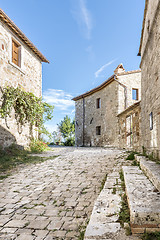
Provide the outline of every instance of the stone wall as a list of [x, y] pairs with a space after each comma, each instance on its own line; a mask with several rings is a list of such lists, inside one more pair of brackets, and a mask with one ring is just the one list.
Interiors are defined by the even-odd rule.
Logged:
[[[142, 144], [149, 152], [153, 152], [155, 156], [160, 158], [160, 66], [160, 37], [159, 39], [160, 33], [160, 6], [156, 11], [157, 1], [154, 2], [154, 8], [155, 12], [151, 14], [149, 10], [146, 15], [151, 18], [155, 16], [152, 27], [148, 36], [144, 31], [144, 36], [143, 38], [141, 55], [142, 59], [141, 63], [142, 77], [142, 100], [141, 104], [142, 120]], [[150, 115], [152, 112], [153, 118], [153, 128], [149, 128], [151, 127]], [[148, 9], [151, 9], [153, 2], [149, 1]], [[147, 41], [147, 45], [145, 45], [146, 43]], [[144, 50], [145, 47], [145, 52]]]
[[142, 57], [144, 53], [146, 48], [148, 48], [147, 43], [148, 45], [148, 39], [150, 38], [150, 34], [152, 30], [151, 30], [154, 24], [155, 18], [156, 13], [159, 2], [159, 0], [147, 0], [146, 3], [145, 16], [143, 28], [144, 28], [143, 31], [143, 42], [141, 51], [141, 55]]
[[119, 117], [119, 146], [120, 148], [124, 148], [131, 149], [139, 151], [141, 150], [141, 131], [140, 127], [141, 121], [141, 113], [140, 115], [141, 110], [140, 106], [140, 102], [137, 103], [131, 106], [121, 113], [120, 113], [118, 117]]
[[[20, 86], [26, 91], [33, 92], [36, 96], [41, 97], [42, 74], [41, 61], [20, 39], [7, 28], [5, 24], [0, 21], [0, 87], [11, 86], [16, 87]], [[12, 118], [8, 118], [7, 125], [3, 119], [0, 119], [0, 124], [3, 129], [3, 131], [0, 130], [0, 144], [5, 146], [9, 145], [13, 142], [13, 138], [19, 145], [25, 145], [29, 142], [30, 130], [28, 125], [24, 126], [19, 130], [13, 113], [11, 117]], [[12, 62], [12, 39], [16, 40], [19, 43], [21, 52], [21, 67], [19, 67]], [[33, 131], [33, 135], [37, 135], [37, 131]], [[11, 134], [13, 137], [12, 139]], [[0, 95], [1, 98], [1, 92]]]
[[[127, 72], [121, 75], [118, 75], [118, 81], [124, 85], [126, 86], [126, 96], [127, 94], [126, 101], [126, 108], [127, 108], [137, 102], [141, 100], [141, 73], [140, 71], [134, 72], [130, 71], [132, 72], [128, 73]], [[119, 107], [118, 108], [118, 114], [125, 110], [125, 96], [124, 92], [125, 90], [123, 86], [119, 85], [118, 96]], [[133, 100], [132, 97], [132, 89], [138, 89], [138, 100]]]
[[[116, 119], [118, 102], [117, 94], [118, 84], [115, 82], [111, 82], [108, 86], [97, 92], [91, 95], [77, 101], [76, 102], [76, 142], [78, 146], [84, 145], [87, 146], [99, 146], [112, 145], [117, 146], [118, 142], [116, 136], [118, 132], [117, 117]], [[101, 108], [96, 108], [96, 101], [99, 97], [101, 100]], [[101, 135], [96, 135], [96, 127], [101, 125]], [[84, 114], [83, 111], [83, 100], [84, 102]], [[83, 120], [84, 122], [84, 134], [83, 131]], [[84, 115], [84, 120], [82, 119]], [[83, 141], [84, 138], [84, 143]]]
[[[125, 94], [127, 98], [127, 103], [129, 106], [138, 101], [136, 100], [132, 100], [132, 88], [136, 88], [139, 89], [139, 100], [141, 97], [141, 87], [140, 89], [141, 81], [141, 74], [139, 70], [137, 72], [118, 74], [114, 80], [103, 88], [95, 92], [95, 91], [89, 95], [83, 97], [76, 101], [75, 106], [76, 110], [75, 117], [76, 127], [75, 125], [76, 133], [76, 146], [104, 146], [111, 145], [109, 146], [119, 147], [119, 126], [117, 114], [125, 110]], [[101, 107], [99, 108], [96, 107], [96, 101], [100, 98], [101, 100]], [[96, 127], [101, 127], [101, 134], [97, 135], [96, 131]], [[127, 91], [125, 92], [125, 88]]]

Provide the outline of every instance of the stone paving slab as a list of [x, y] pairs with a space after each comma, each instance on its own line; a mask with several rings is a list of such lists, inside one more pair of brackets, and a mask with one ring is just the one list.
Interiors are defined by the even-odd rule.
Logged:
[[22, 239], [31, 239], [35, 240], [42, 239], [46, 240], [49, 239], [73, 239], [75, 240], [79, 238], [81, 227], [85, 226], [91, 215], [94, 203], [100, 192], [101, 183], [107, 173], [109, 174], [118, 160], [119, 155], [123, 153], [117, 150], [97, 148], [66, 148], [58, 150], [58, 147], [55, 151], [43, 154], [46, 157], [54, 155], [60, 155], [59, 157], [34, 165], [25, 166], [6, 179], [0, 181], [0, 196], [1, 200], [0, 227], [0, 240], [15, 239], [13, 240]]
[[[103, 199], [107, 197], [112, 209], [111, 214], [115, 213], [114, 206], [117, 210], [116, 199], [111, 203], [109, 195], [112, 195], [114, 184], [120, 184], [118, 177], [122, 165], [127, 163], [124, 159], [124, 151], [100, 148], [56, 148], [54, 152], [47, 152], [40, 155], [46, 157], [59, 155], [59, 157], [38, 164], [20, 167], [17, 172], [5, 179], [0, 181], [0, 210], [0, 240], [15, 240], [19, 239], [34, 240], [51, 240], [55, 239], [60, 240], [79, 240], [80, 235], [82, 230], [84, 230], [93, 210], [95, 200], [100, 201], [99, 195], [102, 182], [107, 174], [109, 183], [104, 185], [104, 191], [100, 192]], [[121, 227], [115, 234], [111, 233], [104, 239], [125, 240], [138, 239], [134, 237], [127, 237]], [[106, 224], [109, 227], [112, 222], [116, 223], [117, 215], [113, 215], [105, 216]], [[100, 208], [104, 210], [103, 204]], [[104, 217], [100, 219], [104, 222]]]
[[146, 230], [150, 229], [153, 230], [153, 229], [160, 230], [159, 225], [160, 227], [160, 193], [154, 191], [155, 189], [151, 182], [149, 180], [138, 167], [124, 166], [123, 169], [124, 176], [126, 188], [126, 192], [128, 200], [128, 202], [130, 210], [130, 221], [131, 225], [132, 233], [142, 233]]

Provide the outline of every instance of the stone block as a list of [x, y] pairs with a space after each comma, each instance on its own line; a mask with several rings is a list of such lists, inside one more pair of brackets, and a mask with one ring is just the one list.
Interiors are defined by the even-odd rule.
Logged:
[[145, 228], [140, 228], [142, 227], [137, 228], [133, 228], [131, 227], [132, 234], [141, 234], [145, 232]]
[[123, 168], [124, 178], [126, 187], [126, 191], [130, 212], [130, 216], [131, 228], [135, 229], [134, 228], [134, 227], [139, 228], [143, 226], [143, 228], [147, 227], [148, 226], [154, 226], [154, 227], [160, 223], [160, 195], [156, 192], [154, 192], [154, 187], [150, 181], [149, 180], [138, 167], [132, 167], [126, 166], [124, 167]]

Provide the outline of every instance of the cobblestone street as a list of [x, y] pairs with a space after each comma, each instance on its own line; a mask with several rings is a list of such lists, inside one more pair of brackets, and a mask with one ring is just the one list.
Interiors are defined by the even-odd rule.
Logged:
[[94, 203], [100, 192], [101, 183], [107, 174], [112, 172], [114, 166], [116, 166], [120, 158], [121, 152], [117, 150], [104, 149], [100, 148], [70, 148], [58, 149], [58, 148], [52, 153], [46, 153], [44, 154], [60, 155], [56, 158], [36, 165], [29, 165], [19, 170], [4, 180], [1, 180], [0, 185], [0, 239], [33, 240], [38, 240], [43, 239], [47, 240], [54, 239], [81, 239], [80, 236], [84, 226], [87, 224], [93, 209]]

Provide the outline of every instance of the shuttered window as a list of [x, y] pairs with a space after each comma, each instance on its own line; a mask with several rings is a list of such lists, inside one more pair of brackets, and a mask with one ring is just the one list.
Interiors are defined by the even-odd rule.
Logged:
[[12, 42], [12, 62], [18, 66], [20, 66], [20, 45], [18, 45], [13, 39]]

